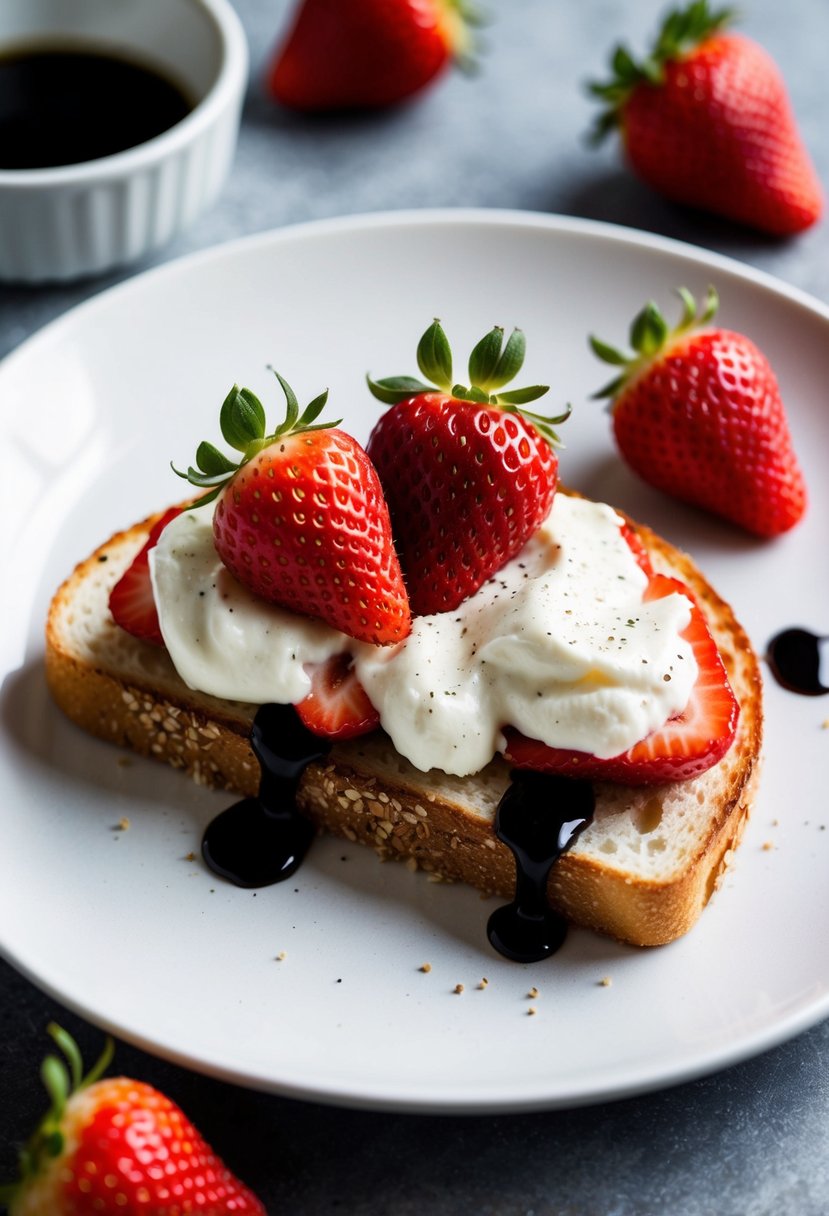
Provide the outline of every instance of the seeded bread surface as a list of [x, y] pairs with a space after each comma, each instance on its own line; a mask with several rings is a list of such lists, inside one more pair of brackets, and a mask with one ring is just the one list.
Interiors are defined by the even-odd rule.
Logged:
[[[668, 943], [691, 929], [729, 865], [749, 813], [758, 775], [762, 737], [762, 696], [759, 666], [748, 639], [728, 605], [715, 593], [689, 557], [646, 528], [636, 526], [656, 569], [684, 580], [697, 599], [715, 636], [741, 710], [737, 738], [725, 758], [694, 780], [647, 787], [596, 784], [596, 817], [572, 848], [552, 869], [548, 891], [550, 902], [574, 922], [641, 947]], [[75, 569], [53, 598], [46, 627], [46, 675], [55, 701], [73, 722], [95, 736], [182, 769], [202, 784], [251, 796], [258, 788], [259, 768], [247, 741], [256, 706], [217, 699], [185, 687], [164, 650], [138, 641], [116, 626], [108, 610], [109, 592], [144, 543], [156, 516], [112, 537]], [[298, 802], [317, 828], [373, 847], [382, 855], [507, 898], [513, 893], [515, 866], [511, 851], [494, 836], [495, 811], [509, 780], [509, 765], [498, 759], [474, 777], [458, 778], [434, 770], [426, 775], [402, 758], [385, 735], [379, 733], [336, 746], [325, 763], [310, 765], [301, 782]]]

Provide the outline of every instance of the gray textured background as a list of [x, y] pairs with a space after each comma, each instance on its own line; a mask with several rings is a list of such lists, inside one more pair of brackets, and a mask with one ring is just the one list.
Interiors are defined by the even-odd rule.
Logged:
[[[121, 1043], [118, 1068], [159, 1086], [183, 1105], [226, 1159], [259, 1193], [273, 1216], [285, 1210], [305, 1216], [339, 1211], [360, 1216], [473, 1213], [483, 1216], [639, 1216], [654, 1213], [695, 1216], [824, 1216], [829, 1210], [829, 1022], [785, 1045], [716, 1076], [648, 1097], [574, 1111], [522, 1116], [436, 1118], [340, 1111], [249, 1092], [172, 1067]], [[735, 256], [829, 301], [829, 220], [791, 243], [778, 243], [663, 203], [625, 173], [612, 142], [597, 153], [584, 145], [592, 108], [581, 87], [587, 77], [603, 73], [609, 47], [622, 37], [641, 49], [664, 9], [656, 0], [491, 0], [485, 64], [477, 80], [453, 74], [409, 106], [377, 116], [306, 120], [283, 114], [262, 97], [259, 85], [262, 63], [283, 27], [290, 5], [283, 0], [234, 0], [251, 41], [252, 75], [234, 173], [218, 203], [188, 233], [146, 266], [244, 234], [315, 217], [389, 209], [438, 206], [517, 207], [603, 219], [680, 238]], [[771, 50], [787, 77], [799, 123], [825, 185], [829, 185], [828, 4], [825, 0], [743, 0], [741, 27]], [[32, 1128], [43, 1104], [35, 1075], [48, 1019], [56, 1015], [76, 1036], [92, 1059], [101, 1036], [0, 963], [0, 1179], [13, 1174], [14, 1144]], [[56, 289], [0, 287], [0, 356], [48, 320], [127, 274]]]

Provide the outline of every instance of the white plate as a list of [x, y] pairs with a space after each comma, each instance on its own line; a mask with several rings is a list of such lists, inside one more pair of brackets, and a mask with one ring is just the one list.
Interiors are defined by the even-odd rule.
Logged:
[[[265, 234], [161, 268], [93, 299], [36, 335], [0, 367], [6, 508], [18, 539], [5, 566], [2, 647], [4, 740], [0, 781], [4, 874], [0, 897], [3, 951], [35, 983], [96, 1023], [156, 1053], [217, 1076], [281, 1093], [345, 1104], [427, 1111], [489, 1111], [561, 1106], [627, 1095], [706, 1073], [774, 1044], [829, 1014], [829, 959], [822, 930], [829, 920], [826, 702], [767, 689], [768, 741], [762, 791], [734, 870], [691, 934], [668, 948], [641, 952], [577, 931], [556, 958], [520, 967], [492, 954], [483, 931], [492, 905], [462, 887], [436, 885], [361, 848], [321, 840], [294, 881], [254, 893], [223, 884], [190, 859], [206, 822], [226, 801], [167, 769], [124, 757], [70, 726], [48, 701], [42, 669], [42, 625], [50, 593], [75, 562], [113, 531], [179, 496], [168, 461], [187, 462], [200, 438], [217, 438], [217, 407], [233, 381], [248, 383], [276, 410], [282, 400], [265, 364], [277, 365], [305, 401], [330, 384], [332, 403], [363, 441], [380, 409], [364, 388], [363, 375], [412, 371], [415, 342], [433, 316], [440, 315], [459, 355], [494, 323], [525, 328], [529, 350], [524, 380], [552, 382], [551, 403], [574, 403], [562, 464], [568, 483], [627, 509], [691, 551], [740, 615], [759, 651], [778, 628], [794, 623], [829, 632], [826, 548], [829, 354], [829, 309], [755, 272], [688, 246], [594, 223], [514, 213], [455, 212], [368, 216]], [[588, 397], [605, 375], [585, 344], [588, 330], [621, 342], [633, 314], [648, 295], [673, 309], [672, 289], [683, 282], [699, 295], [713, 279], [722, 293], [721, 321], [753, 336], [777, 369], [813, 497], [807, 522], [781, 541], [761, 544], [673, 504], [635, 482], [615, 456], [606, 412]]]

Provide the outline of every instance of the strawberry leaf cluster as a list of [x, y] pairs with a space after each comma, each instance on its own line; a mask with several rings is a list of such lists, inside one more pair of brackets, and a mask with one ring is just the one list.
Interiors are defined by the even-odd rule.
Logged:
[[671, 328], [656, 303], [650, 300], [636, 316], [631, 324], [629, 338], [632, 353], [626, 353], [594, 336], [589, 336], [589, 344], [594, 354], [605, 363], [623, 369], [610, 382], [593, 394], [594, 398], [614, 398], [630, 380], [658, 355], [672, 341], [695, 328], [707, 325], [713, 318], [719, 306], [718, 292], [711, 286], [701, 307], [687, 288], [681, 287], [676, 291], [682, 304], [682, 312], [677, 325]]
[[52, 1160], [59, 1158], [64, 1149], [64, 1137], [61, 1127], [61, 1121], [69, 1096], [91, 1086], [101, 1078], [111, 1063], [114, 1051], [113, 1041], [107, 1037], [102, 1054], [89, 1072], [84, 1073], [82, 1060], [78, 1046], [70, 1034], [55, 1023], [50, 1023], [46, 1029], [65, 1059], [53, 1054], [47, 1055], [41, 1066], [41, 1078], [50, 1098], [50, 1108], [26, 1145], [21, 1149], [19, 1154], [20, 1178], [18, 1182], [0, 1187], [0, 1203], [10, 1204], [14, 1196]]
[[633, 89], [643, 81], [658, 87], [665, 79], [665, 64], [690, 52], [702, 42], [726, 26], [735, 17], [732, 9], [711, 10], [707, 0], [693, 0], [686, 8], [671, 11], [665, 19], [651, 51], [640, 60], [636, 60], [624, 45], [617, 45], [611, 56], [611, 79], [604, 82], [592, 82], [588, 84], [588, 92], [607, 105], [596, 120], [590, 136], [592, 142], [599, 142], [614, 128], [620, 125], [621, 112]]
[[305, 432], [331, 428], [339, 425], [340, 419], [334, 422], [317, 422], [318, 418], [327, 404], [328, 390], [318, 395], [301, 411], [296, 394], [279, 372], [271, 368], [282, 388], [286, 401], [285, 419], [268, 435], [265, 409], [258, 397], [249, 389], [234, 385], [223, 402], [220, 412], [220, 430], [229, 446], [241, 453], [241, 459], [234, 462], [208, 441], [200, 442], [196, 454], [196, 467], [189, 466], [185, 473], [172, 466], [176, 474], [193, 485], [211, 491], [197, 500], [197, 505], [204, 505], [214, 499], [240, 468], [259, 452], [281, 438]]
[[418, 344], [416, 357], [419, 370], [430, 383], [408, 376], [396, 376], [375, 380], [367, 376], [368, 386], [373, 395], [385, 404], [393, 405], [420, 394], [441, 390], [456, 400], [496, 406], [507, 412], [519, 413], [536, 428], [552, 446], [561, 443], [554, 427], [567, 419], [571, 411], [569, 406], [559, 415], [550, 418], [521, 408], [549, 392], [549, 386], [537, 385], [503, 391], [505, 385], [514, 379], [523, 366], [526, 350], [526, 340], [522, 331], [515, 328], [506, 341], [503, 327], [494, 327], [473, 348], [468, 361], [468, 385], [454, 382], [452, 349], [439, 320], [435, 319], [422, 336]]

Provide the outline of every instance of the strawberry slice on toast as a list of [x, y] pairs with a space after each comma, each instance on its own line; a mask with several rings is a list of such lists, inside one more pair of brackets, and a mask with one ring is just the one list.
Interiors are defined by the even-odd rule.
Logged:
[[[734, 741], [739, 715], [739, 706], [730, 686], [723, 663], [700, 608], [692, 599], [691, 620], [682, 635], [691, 645], [698, 667], [698, 676], [687, 707], [623, 754], [605, 760], [580, 751], [550, 747], [509, 728], [505, 733], [508, 741], [504, 757], [517, 767], [627, 785], [638, 785], [691, 779], [711, 767], [723, 757]], [[646, 591], [645, 600], [656, 599], [678, 592], [692, 598], [686, 585], [676, 578], [654, 573]]]
[[368, 733], [379, 726], [379, 715], [359, 682], [348, 655], [337, 655], [325, 663], [314, 666], [310, 673], [312, 684], [311, 692], [296, 706], [296, 712], [305, 726], [315, 734], [334, 740], [344, 740]]
[[149, 553], [156, 545], [165, 527], [182, 511], [182, 507], [171, 507], [153, 525], [146, 543], [111, 591], [109, 601], [110, 610], [114, 619], [119, 626], [138, 639], [160, 647], [164, 646], [149, 572]]

